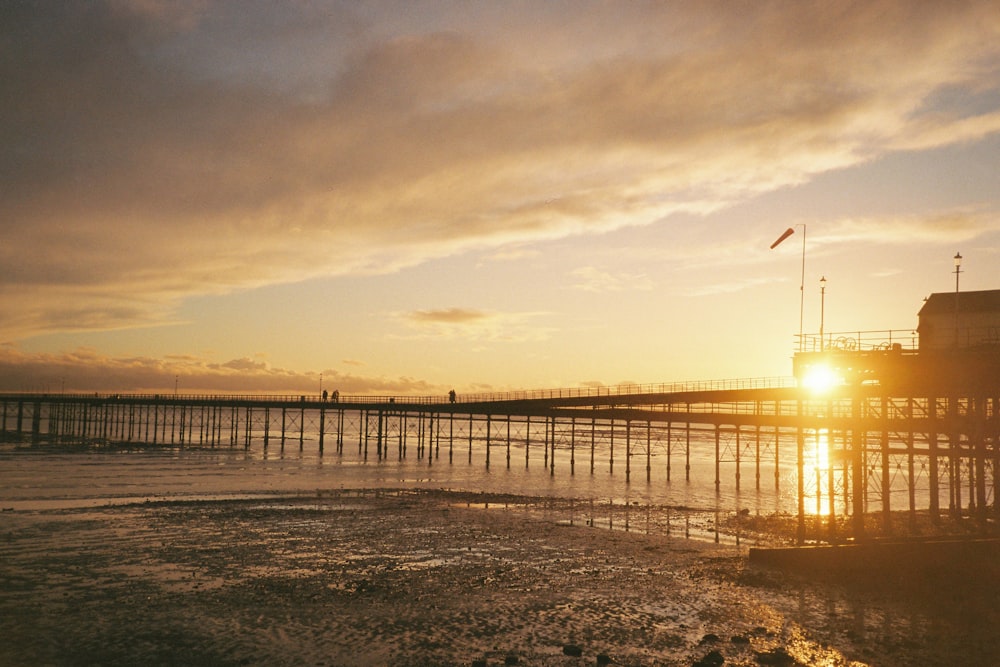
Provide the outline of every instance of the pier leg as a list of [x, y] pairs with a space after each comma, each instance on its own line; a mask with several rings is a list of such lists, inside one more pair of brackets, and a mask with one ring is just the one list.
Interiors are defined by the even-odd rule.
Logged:
[[626, 459], [625, 463], [626, 469], [626, 483], [630, 483], [631, 461], [631, 421], [626, 421]]
[[986, 494], [986, 462], [987, 454], [985, 445], [986, 401], [985, 397], [975, 397], [975, 411], [973, 425], [975, 436], [974, 448], [975, 456], [976, 488], [976, 499], [977, 517], [981, 523], [985, 523], [987, 517]]
[[575, 476], [575, 459], [576, 421], [574, 416], [571, 420], [571, 463], [570, 461], [571, 476]]
[[511, 416], [507, 415], [506, 421], [507, 427], [506, 450], [506, 465], [508, 470], [510, 469], [511, 455], [511, 435], [510, 431], [511, 425]]
[[852, 507], [853, 535], [856, 540], [862, 540], [865, 536], [865, 488], [867, 484], [865, 456], [865, 445], [867, 437], [863, 426], [862, 403], [861, 398], [855, 397], [852, 401], [852, 416], [854, 423], [852, 438], [852, 488], [853, 492]]
[[931, 396], [927, 400], [928, 434], [927, 432], [929, 456], [929, 509], [931, 521], [936, 524], [940, 520], [939, 477], [939, 455], [937, 431], [937, 397]]
[[883, 531], [887, 535], [892, 534], [891, 509], [891, 495], [890, 491], [891, 479], [891, 466], [889, 446], [889, 431], [888, 427], [889, 417], [889, 401], [887, 396], [883, 395], [881, 399], [883, 427], [881, 433], [881, 458], [882, 492]]
[[715, 450], [715, 482], [716, 492], [719, 492], [721, 480], [720, 477], [720, 426], [716, 425], [714, 430]]
[[551, 443], [550, 472], [550, 476], [554, 476], [555, 468], [556, 437], [557, 419], [554, 415], [551, 419]]
[[800, 545], [804, 543], [805, 537], [805, 491], [804, 468], [804, 441], [805, 435], [801, 425], [804, 415], [803, 401], [800, 398], [797, 409], [799, 426], [797, 426], [797, 502], [798, 506], [797, 529], [797, 541]]
[[914, 410], [914, 401], [912, 397], [907, 400], [907, 421], [910, 425], [908, 432], [906, 445], [907, 449], [908, 481], [908, 498], [909, 502], [908, 513], [910, 529], [912, 533], [916, 528], [916, 491], [915, 468], [915, 453], [914, 443], [915, 437], [913, 428]]
[[597, 448], [597, 419], [590, 419], [590, 474], [594, 475], [594, 453]]
[[778, 491], [780, 487], [780, 427], [776, 426], [774, 434], [775, 439], [774, 442], [774, 478], [775, 490]]
[[755, 490], [760, 491], [761, 471], [761, 454], [760, 450], [761, 442], [760, 425], [755, 426]]
[[690, 421], [686, 423], [685, 444], [685, 481], [690, 481], [690, 471], [691, 467], [690, 463], [691, 427]]
[[383, 458], [383, 438], [384, 416], [384, 412], [380, 409], [378, 412], [376, 442], [376, 446], [377, 460], [381, 461]]
[[325, 423], [325, 408], [321, 406], [320, 411], [320, 416], [319, 439], [318, 448], [319, 446], [319, 455], [322, 456], [324, 452]]
[[736, 469], [735, 474], [735, 488], [737, 492], [741, 490], [741, 451], [742, 447], [741, 440], [741, 429], [739, 425], [736, 425], [735, 444], [736, 449], [735, 462]]
[[647, 421], [646, 455], [646, 480], [648, 484], [651, 480], [651, 422]]
[[[672, 422], [667, 422], [667, 450], [666, 473], [666, 479], [668, 483], [671, 481], [671, 469], [672, 447]], [[668, 532], [669, 530], [669, 522], [668, 524]]]
[[528, 469], [529, 465], [530, 435], [531, 431], [531, 418], [529, 414], [526, 419], [525, 451], [525, 468]]
[[550, 432], [550, 418], [546, 417], [545, 421], [544, 444], [544, 468], [549, 469], [549, 454]]
[[614, 419], [612, 419], [609, 426], [610, 436], [609, 459], [609, 473], [613, 475], [614, 463], [614, 448], [615, 424]]

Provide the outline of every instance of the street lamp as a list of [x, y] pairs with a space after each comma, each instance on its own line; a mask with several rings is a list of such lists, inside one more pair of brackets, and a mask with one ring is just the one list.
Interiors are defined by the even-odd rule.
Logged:
[[824, 352], [824, 338], [825, 304], [825, 297], [826, 279], [824, 275], [820, 280], [821, 292], [821, 317], [819, 334], [820, 332], [820, 351]]
[[962, 257], [959, 251], [957, 252], [953, 259], [954, 259], [955, 287], [955, 302], [954, 325], [954, 344], [957, 349], [959, 343], [959, 279], [961, 271], [961, 265]]
[[804, 286], [805, 264], [806, 234], [806, 224], [802, 223], [798, 223], [786, 229], [778, 239], [771, 244], [770, 249], [774, 249], [787, 238], [794, 233], [796, 227], [802, 227], [802, 253], [801, 266], [800, 289], [800, 316], [799, 339], [799, 352], [804, 351], [803, 325], [804, 301]]

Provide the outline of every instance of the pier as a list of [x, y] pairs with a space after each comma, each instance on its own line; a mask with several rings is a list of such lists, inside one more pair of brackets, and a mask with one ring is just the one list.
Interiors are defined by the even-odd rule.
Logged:
[[971, 523], [982, 533], [989, 532], [1000, 511], [997, 472], [1000, 467], [1000, 391], [982, 386], [930, 388], [926, 383], [843, 384], [819, 393], [800, 386], [789, 377], [674, 385], [648, 385], [459, 396], [409, 397], [336, 395], [336, 401], [312, 396], [108, 394], [0, 394], [0, 437], [4, 442], [204, 447], [316, 448], [320, 456], [340, 456], [373, 463], [414, 458], [429, 465], [540, 466], [551, 476], [610, 474], [624, 485], [650, 482], [654, 465], [666, 483], [691, 482], [693, 453], [714, 462], [714, 478], [696, 480], [719, 489], [758, 489], [790, 483], [780, 474], [793, 466], [799, 540], [822, 523], [822, 538], [831, 542], [892, 535], [901, 515], [914, 526], [920, 513], [937, 522], [944, 515]]

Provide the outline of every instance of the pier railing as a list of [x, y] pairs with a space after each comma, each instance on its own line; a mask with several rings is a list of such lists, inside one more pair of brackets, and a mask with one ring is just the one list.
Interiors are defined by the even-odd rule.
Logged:
[[[584, 386], [549, 389], [517, 390], [456, 394], [455, 403], [539, 400], [565, 398], [592, 398], [667, 393], [796, 387], [796, 379], [790, 376], [739, 378], [661, 383]], [[18, 396], [73, 400], [102, 400], [204, 402], [300, 403], [309, 405], [345, 403], [356, 404], [383, 404], [399, 402], [409, 404], [430, 405], [448, 403], [451, 399], [448, 394], [424, 396], [349, 394], [340, 393], [337, 397], [312, 394], [227, 394], [205, 393], [145, 393], [19, 392], [0, 392], [0, 396]]]
[[830, 332], [821, 334], [815, 333], [796, 335], [795, 347], [794, 352], [818, 352], [826, 350], [859, 351], [900, 349], [914, 351], [918, 349], [919, 339], [915, 331], [911, 329], [897, 330], [882, 330]]

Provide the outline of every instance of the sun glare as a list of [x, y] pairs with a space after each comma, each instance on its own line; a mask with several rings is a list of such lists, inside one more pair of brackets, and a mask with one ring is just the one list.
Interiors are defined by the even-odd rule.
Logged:
[[809, 368], [803, 377], [801, 381], [802, 386], [816, 393], [823, 393], [842, 383], [842, 378], [829, 366], [825, 364], [819, 364]]

